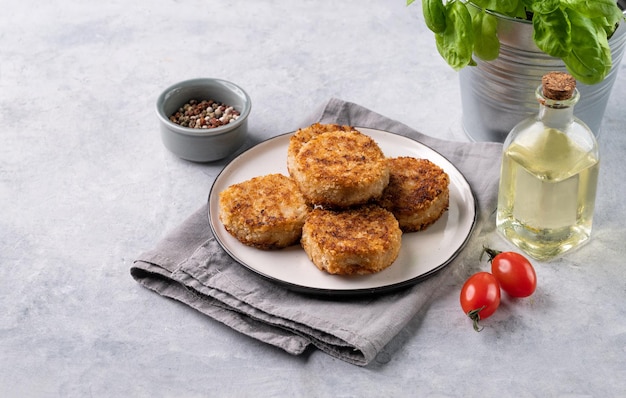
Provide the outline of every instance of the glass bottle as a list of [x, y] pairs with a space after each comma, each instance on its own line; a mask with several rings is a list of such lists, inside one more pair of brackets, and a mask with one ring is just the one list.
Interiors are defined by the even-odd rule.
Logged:
[[535, 92], [540, 106], [538, 115], [522, 121], [511, 130], [504, 143], [496, 220], [497, 230], [506, 238], [533, 258], [540, 260], [549, 260], [581, 245], [589, 240], [592, 227], [599, 169], [598, 145], [592, 130], [572, 113], [579, 96], [575, 79], [568, 74], [561, 72], [551, 72], [542, 77], [542, 83]]

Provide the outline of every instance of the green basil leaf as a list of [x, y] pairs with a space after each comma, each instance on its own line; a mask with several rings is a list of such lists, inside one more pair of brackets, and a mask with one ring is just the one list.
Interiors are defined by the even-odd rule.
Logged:
[[512, 17], [521, 19], [526, 20], [528, 19], [527, 8], [524, 3], [523, 1], [518, 1], [518, 5], [517, 6], [514, 10], [510, 11], [509, 15]]
[[472, 57], [474, 41], [471, 16], [464, 3], [459, 0], [454, 0], [446, 4], [446, 27], [443, 33], [435, 33], [436, 45], [439, 53], [444, 59], [453, 69], [458, 70], [472, 63]]
[[600, 26], [604, 29], [606, 33], [608, 38], [610, 38], [618, 27], [620, 23], [624, 22], [625, 18], [623, 13], [618, 7], [615, 12], [605, 16], [601, 17], [593, 18], [594, 23], [598, 26]]
[[610, 71], [612, 64], [611, 53], [605, 31], [602, 27], [597, 25], [590, 19], [582, 14], [570, 9], [567, 13], [573, 29], [576, 33], [572, 38], [572, 51], [563, 59], [569, 72], [580, 82], [590, 85], [598, 83], [602, 81]]
[[435, 33], [441, 33], [445, 31], [446, 25], [445, 7], [443, 4], [442, 0], [422, 0], [422, 9], [425, 22], [428, 28]]
[[521, 1], [519, 0], [473, 0], [472, 3], [484, 9], [494, 11], [501, 14], [510, 15], [510, 13], [517, 9]]
[[497, 34], [497, 19], [494, 15], [489, 14], [482, 10], [473, 16], [472, 20], [474, 35], [474, 54], [483, 60], [488, 61], [497, 58], [499, 53], [500, 43]]
[[574, 10], [582, 15], [590, 18], [603, 17], [609, 16], [619, 9], [615, 0], [562, 0], [565, 6], [570, 9]]
[[533, 38], [536, 45], [547, 54], [558, 58], [562, 58], [569, 54], [572, 48], [571, 40], [572, 40], [571, 34], [572, 28], [567, 14], [559, 8], [548, 14], [535, 14], [533, 17]]
[[491, 4], [492, 0], [475, 0], [471, 2], [477, 6], [483, 8], [487, 8], [488, 5]]
[[555, 11], [559, 8], [561, 4], [561, 0], [541, 0], [535, 1], [530, 2], [529, 8], [533, 13], [538, 14], [547, 14], [551, 13]]
[[521, 1], [526, 9], [527, 9], [530, 13], [533, 8], [537, 7], [536, 3], [540, 3], [544, 0], [523, 0]]

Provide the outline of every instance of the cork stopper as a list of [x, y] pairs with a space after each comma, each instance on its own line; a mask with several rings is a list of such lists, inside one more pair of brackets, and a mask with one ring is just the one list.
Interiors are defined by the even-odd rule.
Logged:
[[562, 72], [550, 72], [542, 77], [542, 84], [543, 96], [549, 99], [560, 101], [570, 99], [572, 96], [576, 87], [576, 80], [569, 74]]

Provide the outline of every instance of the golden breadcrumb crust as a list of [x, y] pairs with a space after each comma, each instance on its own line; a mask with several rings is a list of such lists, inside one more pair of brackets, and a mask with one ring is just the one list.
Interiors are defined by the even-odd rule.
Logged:
[[370, 137], [357, 131], [335, 131], [320, 134], [312, 138], [303, 145], [297, 155], [293, 164], [292, 175], [308, 203], [328, 207], [343, 208], [363, 204], [373, 199], [379, 198], [389, 181], [389, 170], [383, 153], [376, 142]]
[[331, 274], [346, 275], [368, 274], [378, 272], [390, 266], [396, 259], [400, 250], [402, 233], [397, 222], [392, 213], [378, 206], [372, 205], [367, 205], [346, 210], [330, 210], [317, 208], [312, 210], [307, 219], [303, 228], [301, 243], [309, 258], [318, 268]]
[[316, 123], [307, 127], [299, 129], [294, 135], [290, 137], [287, 153], [287, 168], [289, 173], [291, 174], [296, 157], [303, 145], [314, 137], [323, 133], [337, 131], [356, 131], [352, 126], [335, 124], [326, 124]]
[[411, 157], [400, 157], [387, 159], [390, 172], [390, 181], [381, 198], [378, 202], [381, 206], [392, 212], [399, 222], [400, 226], [404, 232], [412, 232], [425, 229], [439, 219], [448, 208], [449, 204], [449, 176], [437, 165], [426, 159], [419, 159]]
[[219, 194], [220, 219], [227, 231], [238, 240], [244, 244], [262, 249], [279, 249], [297, 243], [300, 238], [305, 219], [309, 210], [303, 197], [294, 181], [289, 177], [279, 174], [271, 174], [263, 176], [255, 177], [249, 180], [236, 184], [231, 185]]

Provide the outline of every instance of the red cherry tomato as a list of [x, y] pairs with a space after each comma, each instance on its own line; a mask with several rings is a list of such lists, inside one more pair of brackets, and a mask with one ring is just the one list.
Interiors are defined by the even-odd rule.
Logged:
[[527, 258], [520, 254], [515, 252], [504, 252], [496, 251], [485, 247], [484, 251], [489, 255], [491, 264], [491, 271], [498, 281], [502, 289], [508, 294], [513, 297], [528, 297], [535, 291], [537, 282], [535, 270]]
[[463, 310], [473, 322], [473, 326], [476, 331], [482, 330], [478, 324], [481, 319], [485, 319], [492, 315], [499, 306], [501, 297], [500, 288], [498, 281], [491, 273], [485, 272], [478, 272], [470, 277], [464, 284], [461, 290], [460, 299], [460, 303]]

